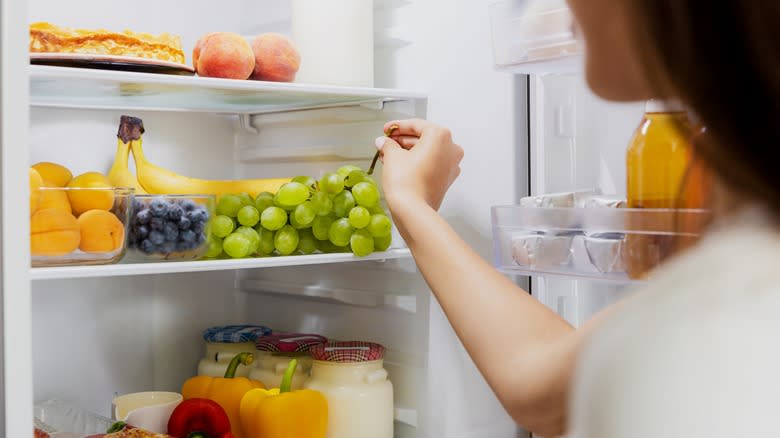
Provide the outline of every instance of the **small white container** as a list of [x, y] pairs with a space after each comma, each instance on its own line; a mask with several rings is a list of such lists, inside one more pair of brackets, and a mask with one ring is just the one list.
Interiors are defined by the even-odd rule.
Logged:
[[309, 355], [309, 349], [314, 346], [325, 343], [327, 339], [319, 335], [313, 334], [302, 334], [290, 333], [272, 335], [259, 338], [255, 345], [257, 350], [255, 354], [255, 366], [249, 373], [249, 378], [261, 381], [268, 388], [279, 388], [284, 374], [291, 359], [298, 359], [298, 365], [293, 376], [291, 390], [302, 389], [305, 381], [308, 377], [313, 361]]
[[301, 55], [300, 69], [296, 77], [296, 82], [330, 85], [372, 87], [374, 80], [374, 13], [373, 0], [292, 0], [292, 28], [293, 40]]
[[319, 391], [326, 397], [328, 404], [328, 438], [393, 438], [393, 387], [383, 366], [384, 346], [365, 342], [333, 342], [311, 348], [310, 352], [314, 360], [311, 371], [311, 377], [304, 383], [304, 388]]
[[[263, 326], [241, 325], [231, 326], [213, 327], [204, 331], [203, 337], [206, 342], [206, 354], [198, 363], [198, 375], [217, 377], [223, 377], [228, 366], [233, 357], [243, 352], [254, 353], [256, 340], [261, 337], [270, 335], [272, 330]], [[248, 377], [252, 368], [241, 366], [235, 372], [235, 377]]]

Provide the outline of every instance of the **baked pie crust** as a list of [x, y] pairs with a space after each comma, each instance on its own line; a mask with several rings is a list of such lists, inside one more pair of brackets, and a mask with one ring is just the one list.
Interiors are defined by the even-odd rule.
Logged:
[[104, 30], [89, 30], [60, 27], [46, 22], [39, 22], [30, 25], [30, 44], [29, 49], [31, 53], [71, 53], [138, 57], [185, 64], [185, 58], [180, 37], [165, 33], [158, 36], [144, 33], [137, 33], [127, 30], [121, 33]]

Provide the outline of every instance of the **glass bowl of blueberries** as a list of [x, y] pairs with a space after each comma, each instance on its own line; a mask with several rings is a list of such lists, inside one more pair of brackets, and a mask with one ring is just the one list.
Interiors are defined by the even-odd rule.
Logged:
[[214, 214], [215, 196], [211, 195], [135, 195], [128, 232], [128, 247], [125, 261], [179, 261], [198, 260], [207, 253], [210, 222]]

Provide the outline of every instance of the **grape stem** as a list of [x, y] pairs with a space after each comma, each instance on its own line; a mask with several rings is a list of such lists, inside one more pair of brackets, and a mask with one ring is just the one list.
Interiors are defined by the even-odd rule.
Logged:
[[[374, 156], [370, 166], [367, 172], [365, 173], [368, 175], [372, 175], [378, 160], [381, 154], [381, 151], [377, 151]], [[385, 137], [390, 137], [395, 130], [399, 129], [399, 125], [392, 125], [385, 133]]]

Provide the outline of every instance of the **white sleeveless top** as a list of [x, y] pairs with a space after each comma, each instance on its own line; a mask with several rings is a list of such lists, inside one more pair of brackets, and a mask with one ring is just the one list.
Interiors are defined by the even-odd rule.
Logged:
[[579, 438], [696, 438], [780, 437], [780, 233], [765, 220], [755, 220], [755, 209], [711, 233], [698, 247], [660, 271], [653, 282], [641, 290], [599, 328], [581, 354], [572, 389], [569, 436]]

